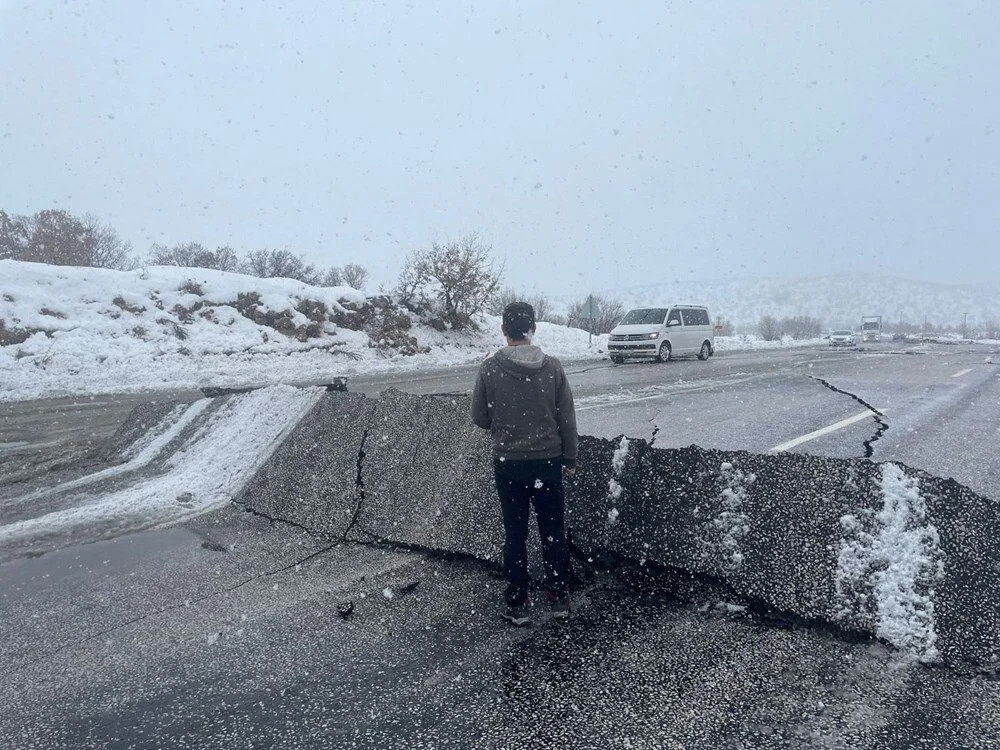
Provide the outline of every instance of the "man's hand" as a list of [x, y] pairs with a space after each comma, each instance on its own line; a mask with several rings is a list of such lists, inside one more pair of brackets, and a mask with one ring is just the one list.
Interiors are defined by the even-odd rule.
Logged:
[[564, 467], [564, 471], [567, 477], [572, 478], [576, 477], [576, 468]]

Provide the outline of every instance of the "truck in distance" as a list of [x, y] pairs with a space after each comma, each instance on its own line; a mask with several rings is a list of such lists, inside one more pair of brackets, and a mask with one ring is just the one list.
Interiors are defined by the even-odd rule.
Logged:
[[861, 322], [862, 342], [880, 342], [882, 334], [882, 316], [863, 316]]

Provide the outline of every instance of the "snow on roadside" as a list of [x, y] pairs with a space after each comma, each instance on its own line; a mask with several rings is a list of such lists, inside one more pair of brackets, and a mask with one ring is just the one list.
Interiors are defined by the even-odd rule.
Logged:
[[[91, 525], [113, 525], [116, 530], [145, 528], [172, 522], [209, 511], [234, 498], [287, 434], [322, 396], [324, 388], [301, 389], [288, 386], [272, 387], [232, 396], [213, 411], [193, 405], [183, 413], [204, 417], [194, 432], [165, 463], [163, 473], [142, 479], [123, 488], [102, 494], [94, 501], [83, 492], [79, 504], [33, 518], [0, 526], [0, 545]], [[147, 448], [167, 446], [162, 440], [156, 438]], [[166, 431], [177, 436], [176, 421]], [[208, 404], [211, 400], [206, 399], [195, 404]]]
[[[383, 372], [425, 370], [478, 363], [504, 345], [497, 316], [481, 315], [478, 331], [438, 331], [411, 316], [412, 327], [404, 333], [415, 338], [422, 353], [406, 356], [394, 348], [376, 345], [365, 332], [348, 327], [354, 308], [367, 302], [364, 294], [349, 287], [321, 288], [288, 279], [266, 279], [199, 268], [150, 267], [128, 272], [91, 268], [64, 267], [0, 260], [0, 401], [102, 393], [191, 390], [208, 386], [236, 387], [328, 382], [337, 377]], [[534, 341], [550, 354], [568, 361], [605, 359], [608, 336], [589, 337], [586, 331], [540, 322]], [[716, 337], [718, 351], [825, 345], [824, 340], [765, 342], [754, 336]]]
[[805, 339], [793, 339], [789, 337], [785, 337], [779, 340], [767, 341], [756, 335], [737, 335], [732, 336], [715, 336], [715, 351], [732, 351], [761, 350], [829, 346], [829, 341], [823, 338]]
[[[394, 349], [375, 346], [367, 334], [335, 323], [351, 317], [350, 305], [365, 304], [366, 295], [349, 287], [319, 288], [288, 279], [265, 279], [198, 268], [152, 267], [129, 272], [59, 266], [0, 260], [0, 401], [101, 393], [195, 389], [207, 386], [261, 386], [279, 383], [327, 382], [336, 377], [376, 372], [430, 369], [478, 362], [503, 345], [498, 317], [482, 316], [479, 331], [441, 332], [415, 321], [409, 332], [427, 352], [405, 357]], [[607, 337], [595, 337], [591, 348], [586, 331], [541, 323], [535, 341], [548, 352], [565, 360], [599, 357]], [[318, 302], [327, 313], [312, 319], [307, 314]], [[287, 333], [275, 329], [276, 320]]]

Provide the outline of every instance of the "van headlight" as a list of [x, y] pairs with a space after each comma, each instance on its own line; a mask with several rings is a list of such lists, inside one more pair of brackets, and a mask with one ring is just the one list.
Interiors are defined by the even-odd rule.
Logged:
[[656, 339], [660, 336], [659, 332], [656, 332], [648, 334], [646, 338], [651, 339]]

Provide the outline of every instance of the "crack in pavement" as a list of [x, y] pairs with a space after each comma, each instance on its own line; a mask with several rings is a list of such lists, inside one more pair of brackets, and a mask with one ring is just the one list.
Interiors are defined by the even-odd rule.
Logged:
[[889, 424], [885, 420], [885, 414], [879, 410], [862, 398], [852, 393], [839, 388], [822, 378], [809, 374], [809, 378], [819, 383], [825, 387], [837, 393], [848, 396], [869, 410], [872, 414], [878, 426], [874, 435], [862, 442], [865, 452], [865, 458], [872, 458], [874, 450], [873, 444], [880, 439], [889, 428]]
[[[90, 635], [78, 641], [63, 644], [40, 656], [13, 669], [14, 674], [23, 671], [65, 651], [78, 647], [94, 640], [108, 635], [132, 625], [168, 612], [192, 606], [217, 596], [235, 591], [253, 582], [291, 570], [329, 551], [342, 542], [338, 541], [328, 545], [284, 566], [249, 577], [231, 586], [208, 593], [194, 599], [187, 599], [180, 603], [161, 608], [135, 617]], [[300, 525], [278, 519], [272, 519], [296, 526]]]
[[596, 366], [591, 367], [581, 370], [566, 370], [567, 374], [583, 374], [598, 370], [612, 369], [613, 365], [603, 364]]
[[657, 409], [656, 413], [646, 421], [654, 426], [651, 434], [651, 438], [649, 444], [650, 448], [654, 446], [656, 438], [660, 430], [659, 425], [655, 422], [659, 417], [663, 410]]
[[[370, 421], [363, 433], [359, 444], [356, 467], [356, 478], [357, 502], [355, 510], [349, 523], [342, 536], [342, 541], [347, 541], [348, 536], [358, 522], [366, 498], [363, 474], [363, 467], [366, 456], [365, 446], [369, 435], [372, 429], [372, 424]], [[372, 418], [374, 418], [374, 412], [372, 412]]]
[[236, 500], [232, 500], [233, 504], [239, 506], [243, 511], [274, 523], [283, 523], [321, 537], [328, 539], [333, 539], [331, 535], [325, 533], [321, 530], [313, 528], [292, 520], [278, 516], [274, 516], [250, 507], [241, 501]]

